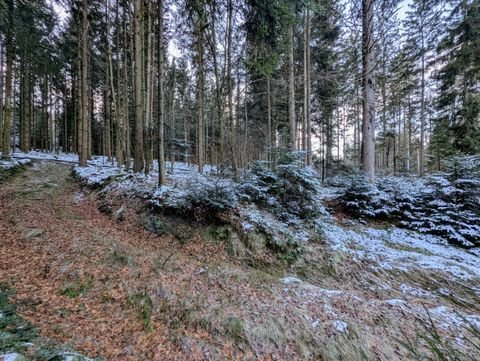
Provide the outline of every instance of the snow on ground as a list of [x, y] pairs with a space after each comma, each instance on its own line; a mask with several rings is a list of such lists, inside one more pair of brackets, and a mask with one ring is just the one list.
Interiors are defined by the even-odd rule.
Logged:
[[44, 152], [33, 150], [27, 153], [18, 151], [10, 154], [12, 159], [23, 159], [46, 160], [59, 161], [72, 162], [78, 162], [78, 155], [73, 153], [66, 153], [60, 152], [56, 153]]
[[387, 229], [378, 229], [357, 224], [354, 228], [345, 228], [329, 221], [323, 227], [325, 238], [334, 250], [343, 251], [352, 254], [358, 259], [367, 259], [374, 262], [375, 267], [386, 269], [396, 269], [407, 271], [417, 268], [444, 271], [460, 279], [466, 280], [480, 277], [480, 254], [478, 250], [467, 250], [448, 245], [445, 241], [437, 237], [394, 227]]
[[31, 163], [31, 161], [27, 159], [11, 159], [9, 160], [0, 160], [0, 170], [7, 170], [21, 165], [25, 165]]
[[[387, 229], [376, 229], [353, 222], [351, 227], [340, 226], [327, 216], [318, 220], [318, 225], [322, 228], [323, 236], [332, 249], [349, 253], [359, 260], [364, 259], [373, 261], [374, 266], [383, 269], [397, 269], [405, 271], [420, 268], [445, 271], [462, 280], [471, 279], [480, 277], [480, 250], [467, 250], [450, 246], [440, 238], [394, 227]], [[167, 173], [167, 185], [158, 188], [157, 162], [154, 162], [152, 171], [147, 176], [143, 173], [134, 175], [130, 172], [117, 168], [113, 161], [109, 163], [105, 157], [94, 157], [85, 168], [75, 166], [75, 173], [90, 185], [100, 185], [110, 178], [115, 178], [115, 182], [110, 185], [108, 191], [120, 190], [150, 197], [154, 201], [177, 201], [183, 197], [185, 185], [197, 182], [200, 186], [214, 183], [218, 186], [226, 188], [239, 185], [228, 179], [214, 176], [215, 168], [206, 165], [204, 173], [200, 175], [196, 166], [178, 162], [166, 163]], [[55, 160], [75, 162], [79, 159], [76, 154], [57, 153], [57, 154], [32, 151], [28, 153], [19, 152], [12, 154], [13, 161], [0, 163], [0, 166], [6, 167], [17, 162], [27, 162], [27, 159]], [[268, 218], [268, 213], [260, 210], [253, 205], [240, 208], [245, 219], [244, 226], [245, 230], [251, 229], [253, 224], [269, 223], [272, 227], [275, 223], [272, 217]], [[339, 188], [329, 186], [318, 190], [319, 198], [327, 199], [333, 196]], [[307, 232], [296, 232], [295, 237], [299, 244], [309, 239]], [[278, 234], [286, 234], [289, 225], [285, 223], [275, 224], [279, 229]], [[405, 288], [405, 293], [414, 292]]]
[[[408, 323], [418, 317], [427, 320], [429, 316], [444, 331], [452, 331], [458, 334], [458, 344], [462, 341], [461, 329], [469, 325], [480, 327], [480, 313], [477, 306], [464, 308], [449, 299], [462, 297], [455, 294], [456, 290], [469, 287], [474, 298], [480, 296], [478, 284], [480, 277], [480, 250], [468, 250], [451, 246], [440, 238], [394, 227], [386, 229], [380, 229], [361, 224], [356, 221], [349, 221], [347, 225], [337, 223], [332, 216], [323, 216], [316, 221], [326, 245], [314, 245], [336, 254], [347, 254], [353, 263], [367, 265], [372, 270], [402, 271], [406, 274], [415, 274], [419, 277], [427, 277], [428, 272], [435, 277], [439, 275], [447, 277], [449, 283], [433, 289], [402, 278], [401, 273], [368, 272], [368, 268], [359, 270], [358, 279], [332, 279], [327, 276], [305, 281], [295, 274], [285, 275], [274, 288], [281, 301], [290, 309], [300, 310], [312, 332], [320, 334], [327, 333], [350, 335], [362, 330], [376, 334], [379, 320], [385, 319], [400, 328], [409, 327]], [[167, 198], [179, 200], [185, 195], [186, 186], [193, 182], [200, 184], [219, 182], [220, 186], [235, 187], [234, 181], [214, 176], [215, 170], [207, 166], [205, 174], [200, 175], [196, 167], [181, 163], [167, 164], [167, 185], [158, 189], [156, 163], [150, 174], [134, 174], [119, 169], [103, 157], [95, 157], [86, 168], [75, 167], [75, 173], [90, 185], [103, 184], [110, 178], [115, 180], [106, 187], [104, 191], [119, 191], [147, 196], [155, 200]], [[242, 226], [248, 232], [260, 224], [277, 229], [276, 233], [281, 237], [291, 225], [286, 223], [276, 224], [273, 216], [253, 205], [241, 206], [240, 213], [243, 217]], [[32, 152], [22, 156], [27, 158], [76, 162], [77, 156], [69, 154], [50, 155], [46, 153]], [[337, 193], [334, 187], [321, 187], [318, 197], [323, 200], [334, 198]], [[293, 236], [301, 242], [307, 242], [307, 233], [298, 232]], [[347, 258], [343, 266], [347, 268], [357, 267]], [[83, 195], [79, 194], [75, 199], [81, 200]], [[362, 282], [374, 279], [374, 283]], [[378, 337], [391, 336], [387, 333]]]

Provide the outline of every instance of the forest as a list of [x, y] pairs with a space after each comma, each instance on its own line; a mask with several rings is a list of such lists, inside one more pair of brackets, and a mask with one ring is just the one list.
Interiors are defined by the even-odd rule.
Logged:
[[480, 61], [480, 0], [0, 0], [0, 360], [323, 360], [411, 360], [474, 361], [480, 359]]

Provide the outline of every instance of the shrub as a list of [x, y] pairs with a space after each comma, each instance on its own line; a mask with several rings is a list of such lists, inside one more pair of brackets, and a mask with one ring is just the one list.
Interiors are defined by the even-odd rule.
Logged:
[[480, 157], [456, 157], [445, 162], [446, 170], [422, 179], [399, 177], [386, 177], [378, 178], [375, 184], [371, 184], [362, 176], [355, 176], [351, 178], [351, 184], [339, 199], [344, 211], [358, 217], [387, 220], [393, 221], [406, 228], [440, 236], [451, 243], [465, 247], [480, 246]]
[[318, 201], [317, 192], [321, 185], [316, 173], [312, 168], [304, 167], [303, 162], [291, 156], [283, 159], [283, 161], [279, 161], [275, 171], [268, 169], [263, 162], [257, 162], [253, 164], [251, 171], [250, 179], [246, 179], [239, 187], [239, 198], [244, 201], [248, 201], [254, 203], [258, 206], [272, 211], [276, 216], [286, 221], [293, 216], [305, 219], [310, 219], [325, 212], [322, 204]]

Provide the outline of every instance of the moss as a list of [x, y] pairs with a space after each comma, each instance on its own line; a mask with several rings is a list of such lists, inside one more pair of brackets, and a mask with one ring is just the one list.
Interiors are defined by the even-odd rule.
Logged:
[[142, 321], [145, 331], [151, 331], [151, 320], [153, 307], [153, 303], [149, 295], [145, 292], [137, 292], [130, 295], [128, 299], [129, 303], [134, 309], [136, 311], [138, 318]]
[[27, 169], [27, 166], [23, 164], [19, 164], [12, 167], [6, 168], [0, 168], [0, 183], [1, 183], [7, 180], [12, 177], [17, 175]]
[[92, 288], [93, 284], [93, 276], [87, 275], [82, 279], [77, 280], [69, 284], [65, 287], [60, 290], [60, 294], [66, 296], [70, 298], [76, 298], [88, 292]]
[[246, 337], [245, 328], [243, 320], [240, 319], [232, 316], [227, 318], [224, 322], [224, 326], [226, 335], [227, 335], [238, 344], [238, 343], [242, 343], [246, 341]]

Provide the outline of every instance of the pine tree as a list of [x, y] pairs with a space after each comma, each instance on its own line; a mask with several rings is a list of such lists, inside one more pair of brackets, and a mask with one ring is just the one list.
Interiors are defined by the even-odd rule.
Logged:
[[[437, 102], [437, 109], [439, 113], [434, 126], [434, 137], [437, 142], [438, 157], [442, 157], [454, 154], [477, 154], [480, 150], [480, 126], [479, 122], [480, 106], [478, 81], [480, 74], [480, 63], [477, 58], [480, 51], [480, 1], [476, 0], [470, 2], [464, 0], [452, 2], [453, 8], [447, 20], [448, 32], [439, 45], [437, 51], [440, 55], [439, 59], [441, 67], [437, 74], [437, 79], [440, 84]], [[438, 133], [448, 131], [448, 144], [439, 144], [447, 140]]]

